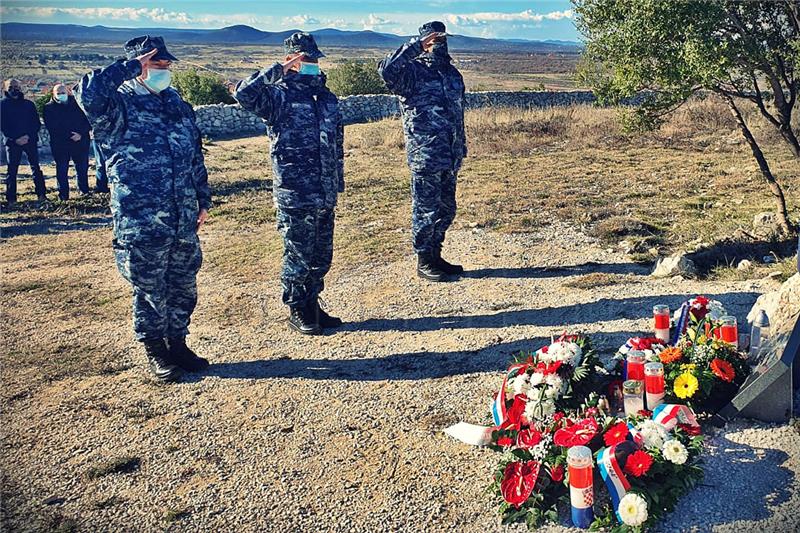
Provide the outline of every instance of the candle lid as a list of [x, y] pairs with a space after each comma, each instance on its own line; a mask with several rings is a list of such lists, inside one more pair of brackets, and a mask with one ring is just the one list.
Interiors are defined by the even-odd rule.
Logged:
[[669, 312], [669, 305], [659, 304], [658, 305], [654, 305], [653, 309], [653, 313], [656, 314], [668, 314]]
[[632, 360], [636, 362], [640, 361], [644, 361], [645, 357], [645, 356], [644, 352], [640, 351], [632, 350], [628, 352], [626, 359], [630, 362]]
[[585, 446], [574, 446], [568, 449], [567, 458], [569, 466], [578, 468], [583, 467], [592, 466], [592, 450]]
[[623, 390], [624, 394], [631, 395], [640, 395], [643, 390], [643, 382], [639, 380], [628, 380], [623, 383]]
[[664, 369], [662, 363], [658, 362], [649, 362], [644, 365], [644, 370], [646, 375], [658, 375], [663, 374]]
[[723, 325], [735, 325], [737, 321], [735, 316], [727, 315], [720, 317], [720, 323], [721, 321]]

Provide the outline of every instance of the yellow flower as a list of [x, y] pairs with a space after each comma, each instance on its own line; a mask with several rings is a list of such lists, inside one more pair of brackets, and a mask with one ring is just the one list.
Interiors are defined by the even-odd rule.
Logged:
[[692, 363], [688, 363], [686, 364], [681, 364], [680, 367], [681, 370], [688, 373], [694, 372], [696, 368], [696, 364]]
[[695, 394], [698, 389], [699, 385], [698, 379], [692, 374], [688, 372], [685, 372], [676, 378], [673, 386], [676, 396], [682, 399], [690, 398]]

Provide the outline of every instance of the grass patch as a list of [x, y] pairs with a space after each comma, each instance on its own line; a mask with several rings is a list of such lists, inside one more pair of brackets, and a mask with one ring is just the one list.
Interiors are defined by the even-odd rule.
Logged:
[[97, 510], [103, 510], [112, 508], [116, 506], [125, 504], [128, 502], [125, 498], [118, 496], [112, 496], [102, 500], [95, 501], [92, 505], [93, 508]]
[[170, 509], [165, 513], [164, 517], [164, 521], [168, 523], [176, 522], [186, 518], [190, 516], [191, 512], [190, 508], [181, 508], [179, 509]]
[[95, 479], [112, 474], [128, 474], [138, 471], [141, 465], [141, 459], [133, 456], [123, 456], [103, 462], [95, 467], [91, 467], [86, 473], [87, 479]]

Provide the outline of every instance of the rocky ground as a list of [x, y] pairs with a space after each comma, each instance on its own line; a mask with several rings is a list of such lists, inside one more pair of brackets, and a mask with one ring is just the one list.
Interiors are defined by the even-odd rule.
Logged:
[[[460, 282], [428, 285], [413, 276], [413, 258], [353, 269], [336, 262], [324, 296], [330, 308], [347, 321], [340, 331], [318, 338], [301, 338], [287, 329], [274, 271], [245, 282], [228, 278], [207, 267], [200, 275], [201, 297], [189, 344], [214, 362], [209, 371], [163, 387], [148, 379], [143, 359], [129, 332], [125, 298], [111, 306], [112, 313], [77, 317], [79, 322], [59, 331], [59, 344], [91, 344], [111, 355], [114, 363], [104, 371], [43, 375], [42, 367], [10, 364], [4, 355], [3, 385], [2, 502], [4, 530], [253, 531], [257, 530], [416, 531], [501, 531], [492, 495], [486, 492], [497, 457], [489, 450], [470, 447], [446, 437], [441, 430], [459, 419], [480, 424], [488, 420], [488, 402], [512, 353], [536, 348], [567, 328], [587, 331], [605, 353], [610, 353], [630, 335], [648, 331], [651, 305], [663, 302], [675, 307], [688, 296], [703, 292], [719, 300], [742, 321], [758, 295], [776, 284], [769, 281], [706, 282], [677, 279], [655, 280], [644, 269], [566, 225], [555, 225], [524, 235], [506, 235], [475, 230], [453, 231], [446, 252], [463, 261], [469, 272]], [[664, 531], [716, 530], [796, 531], [800, 525], [800, 436], [794, 427], [738, 421], [710, 434], [706, 479], [661, 526]], [[108, 229], [84, 230], [48, 261], [66, 277], [73, 262], [92, 272], [91, 294], [124, 291], [107, 253]], [[58, 314], [21, 325], [30, 346], [42, 345], [64, 316]], [[34, 258], [20, 256], [5, 264], [4, 280], [17, 286], [26, 269], [41, 267]], [[224, 247], [225, 235], [211, 228], [204, 236], [205, 249]], [[25, 318], [18, 298], [12, 314], [17, 321]], [[545, 527], [547, 531], [568, 530], [567, 523]], [[230, 319], [235, 308], [245, 318]]]

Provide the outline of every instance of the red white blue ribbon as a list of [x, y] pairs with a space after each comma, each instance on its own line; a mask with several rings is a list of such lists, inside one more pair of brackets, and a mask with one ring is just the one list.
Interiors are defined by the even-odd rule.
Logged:
[[668, 430], [674, 429], [679, 423], [695, 427], [699, 427], [695, 414], [688, 406], [675, 404], [661, 404], [654, 409], [652, 419]]
[[686, 330], [688, 324], [690, 307], [689, 302], [684, 302], [681, 307], [679, 318], [676, 324], [675, 330], [673, 335], [671, 345], [677, 345], [680, 338]]
[[616, 445], [602, 449], [599, 454], [597, 461], [601, 476], [606, 485], [612, 500], [612, 505], [619, 518], [618, 510], [620, 501], [630, 489], [630, 485], [615, 455]]

